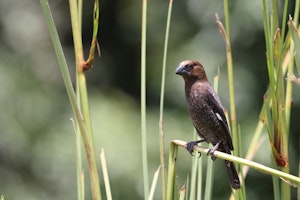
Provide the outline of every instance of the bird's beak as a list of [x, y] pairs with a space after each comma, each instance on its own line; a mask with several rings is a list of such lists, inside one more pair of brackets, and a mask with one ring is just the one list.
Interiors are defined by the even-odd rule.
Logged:
[[184, 65], [179, 65], [176, 70], [175, 73], [179, 75], [187, 75], [190, 73], [185, 69]]

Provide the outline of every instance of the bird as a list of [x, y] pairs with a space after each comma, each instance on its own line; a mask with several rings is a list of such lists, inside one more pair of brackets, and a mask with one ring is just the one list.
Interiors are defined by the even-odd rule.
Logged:
[[[194, 141], [187, 143], [187, 150], [192, 154], [194, 146], [203, 141], [211, 143], [214, 147], [209, 150], [209, 154], [213, 160], [215, 160], [214, 151], [217, 150], [229, 154], [234, 150], [232, 141], [226, 118], [224, 112], [224, 108], [218, 96], [208, 80], [203, 65], [197, 61], [193, 60], [185, 60], [180, 63], [175, 72], [178, 75], [183, 77], [185, 84], [185, 93], [189, 115], [198, 134], [202, 139], [200, 140]], [[238, 174], [233, 162], [224, 160], [229, 180], [232, 188], [238, 190], [241, 186]]]

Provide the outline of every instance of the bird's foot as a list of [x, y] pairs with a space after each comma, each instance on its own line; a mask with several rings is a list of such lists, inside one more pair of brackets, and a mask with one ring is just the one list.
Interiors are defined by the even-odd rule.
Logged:
[[[201, 139], [203, 140], [200, 140], [188, 142], [186, 148], [191, 155], [193, 155], [193, 149], [195, 145], [198, 145], [198, 143], [206, 141], [204, 140], [206, 139]], [[200, 153], [199, 158], [201, 155], [200, 151], [199, 153], [199, 155]]]
[[211, 156], [211, 158], [213, 161], [217, 158], [214, 154], [214, 153], [218, 148], [221, 142], [220, 140], [215, 146], [208, 150], [208, 151], [207, 155]]

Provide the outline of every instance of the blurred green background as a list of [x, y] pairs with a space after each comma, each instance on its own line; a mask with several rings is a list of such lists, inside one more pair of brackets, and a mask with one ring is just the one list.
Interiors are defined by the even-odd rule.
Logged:
[[[75, 136], [71, 120], [73, 116], [45, 21], [39, 3], [35, 0], [1, 0], [0, 5], [0, 192], [7, 199], [76, 199]], [[96, 58], [94, 66], [87, 74], [87, 78], [96, 152], [99, 156], [101, 147], [105, 150], [113, 197], [115, 199], [143, 199], [140, 124], [140, 48], [142, 1], [100, 0], [100, 17], [99, 42], [101, 49], [101, 58]], [[229, 107], [225, 45], [215, 22], [215, 12], [223, 19], [223, 1], [174, 1], [171, 25], [166, 77], [166, 89], [164, 119], [164, 131], [167, 150], [171, 139], [190, 141], [193, 137], [193, 128], [186, 109], [182, 79], [173, 73], [180, 61], [187, 59], [198, 59], [205, 67], [209, 80], [213, 81], [219, 67], [221, 73], [219, 91], [220, 97], [225, 107]], [[246, 152], [256, 125], [265, 90], [268, 84], [261, 5], [261, 1], [230, 1], [231, 34], [234, 68], [237, 115], [241, 128], [244, 147], [243, 151]], [[159, 165], [158, 112], [160, 89], [162, 60], [168, 1], [148, 0], [147, 55], [147, 110], [149, 174], [151, 178]], [[74, 56], [68, 2], [50, 0], [50, 5], [72, 76], [74, 79]], [[299, 86], [295, 86], [290, 136], [290, 165], [292, 174], [297, 174], [299, 151], [299, 120], [300, 102]], [[247, 196], [251, 199], [273, 199], [271, 176], [250, 170], [247, 180]], [[222, 161], [216, 160], [214, 199], [223, 199], [231, 193]], [[83, 17], [83, 41], [88, 52], [92, 31], [92, 1], [85, 1]], [[180, 149], [178, 164], [178, 185], [183, 185], [190, 170], [191, 157], [184, 149]], [[268, 166], [271, 166], [270, 151], [267, 139], [254, 159]], [[90, 199], [90, 193], [87, 189], [86, 198]], [[88, 177], [87, 166], [85, 168], [86, 180]], [[160, 187], [156, 191], [159, 199]], [[294, 12], [291, 5], [289, 14]], [[291, 190], [294, 197], [296, 188]]]

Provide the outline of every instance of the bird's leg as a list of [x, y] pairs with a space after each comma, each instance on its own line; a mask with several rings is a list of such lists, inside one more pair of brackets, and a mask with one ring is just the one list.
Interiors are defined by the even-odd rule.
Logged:
[[214, 153], [218, 148], [221, 142], [221, 139], [215, 146], [210, 149], [209, 150], [207, 154], [208, 155], [210, 155], [212, 160], [215, 160], [216, 159], [216, 155], [215, 157]]
[[[188, 150], [191, 155], [194, 155], [192, 154], [193, 152], [193, 147], [199, 143], [202, 142], [207, 141], [204, 139], [200, 139], [202, 140], [192, 141], [187, 143], [186, 149]], [[201, 157], [201, 152], [200, 155]]]

